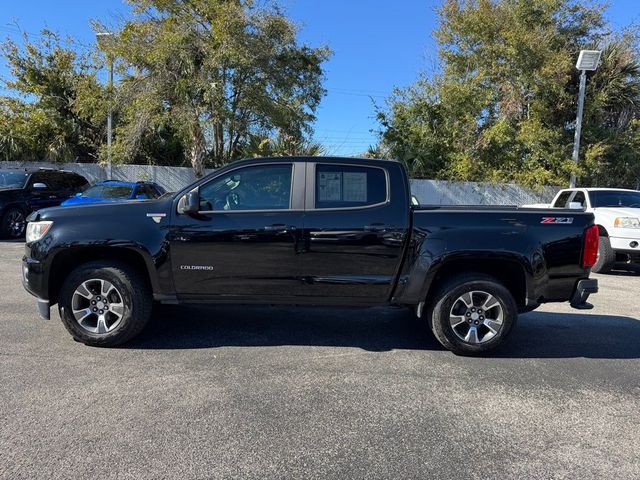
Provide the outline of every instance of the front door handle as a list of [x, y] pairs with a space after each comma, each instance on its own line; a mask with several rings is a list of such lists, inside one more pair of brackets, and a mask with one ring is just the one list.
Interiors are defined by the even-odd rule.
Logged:
[[296, 227], [284, 224], [273, 224], [264, 227], [264, 230], [270, 232], [281, 232], [285, 233], [290, 230], [294, 230], [295, 228]]
[[391, 227], [383, 223], [378, 223], [373, 223], [364, 227], [364, 230], [368, 232], [382, 232], [387, 230]]

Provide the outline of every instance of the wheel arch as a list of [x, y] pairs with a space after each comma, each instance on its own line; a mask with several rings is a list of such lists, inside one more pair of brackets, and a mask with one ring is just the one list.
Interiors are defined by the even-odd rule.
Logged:
[[156, 278], [152, 273], [154, 268], [152, 260], [147, 253], [132, 247], [108, 247], [86, 246], [82, 247], [67, 248], [61, 251], [53, 258], [49, 271], [48, 286], [49, 298], [52, 304], [57, 302], [60, 290], [65, 278], [76, 268], [89, 262], [99, 260], [106, 261], [113, 260], [114, 263], [125, 264], [139, 272], [154, 292], [158, 290]]
[[433, 276], [431, 281], [426, 287], [424, 299], [437, 290], [438, 286], [461, 274], [481, 274], [493, 278], [507, 288], [513, 297], [518, 309], [525, 309], [527, 305], [527, 275], [524, 267], [517, 259], [502, 258], [455, 258], [444, 262]]
[[1, 209], [0, 210], [0, 218], [5, 216], [4, 215], [9, 209], [14, 208], [18, 208], [24, 212], [25, 216], [25, 220], [26, 218], [30, 212], [30, 210], [28, 206], [25, 202], [19, 201], [13, 201], [13, 202], [3, 205]]
[[599, 232], [599, 236], [603, 236], [608, 237], [609, 235], [605, 227], [599, 224], [595, 224], [598, 228]]

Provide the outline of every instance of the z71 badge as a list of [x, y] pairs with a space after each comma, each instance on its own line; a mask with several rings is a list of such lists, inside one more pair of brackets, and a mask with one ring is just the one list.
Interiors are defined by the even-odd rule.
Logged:
[[541, 222], [539, 223], [544, 224], [572, 224], [573, 222], [573, 217], [543, 217]]

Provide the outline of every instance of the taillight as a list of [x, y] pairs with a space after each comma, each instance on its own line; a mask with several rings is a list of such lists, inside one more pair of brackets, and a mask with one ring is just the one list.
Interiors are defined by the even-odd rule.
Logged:
[[584, 236], [584, 243], [582, 261], [582, 268], [591, 268], [596, 263], [598, 251], [599, 237], [599, 230], [598, 226], [594, 225], [586, 229]]

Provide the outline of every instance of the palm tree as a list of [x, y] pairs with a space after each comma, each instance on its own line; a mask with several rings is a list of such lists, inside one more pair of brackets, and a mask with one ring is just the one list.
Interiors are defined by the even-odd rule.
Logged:
[[305, 139], [284, 134], [279, 134], [275, 137], [268, 137], [252, 136], [242, 149], [243, 156], [248, 157], [304, 156], [321, 156], [325, 154], [325, 149], [320, 143]]

